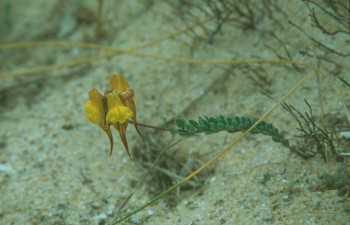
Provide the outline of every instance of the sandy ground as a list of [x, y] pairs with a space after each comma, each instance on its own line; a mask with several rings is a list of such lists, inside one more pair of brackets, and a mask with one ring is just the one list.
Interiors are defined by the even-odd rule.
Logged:
[[[28, 41], [63, 41], [71, 43], [95, 43], [111, 48], [129, 50], [123, 53], [74, 66], [64, 65], [46, 70], [44, 66], [83, 59], [107, 53], [106, 49], [86, 48], [75, 45], [68, 46], [58, 43], [47, 46], [1, 49], [0, 84], [0, 224], [106, 224], [114, 218], [122, 204], [160, 151], [164, 150], [171, 139], [171, 135], [156, 133], [141, 127], [144, 138], [140, 138], [132, 126], [128, 128], [127, 135], [133, 158], [129, 159], [116, 132], [112, 158], [108, 153], [109, 143], [105, 134], [85, 118], [84, 104], [88, 99], [87, 92], [94, 87], [103, 92], [106, 87], [110, 75], [123, 73], [136, 93], [138, 120], [143, 123], [161, 126], [167, 120], [179, 116], [195, 120], [198, 116], [235, 115], [258, 118], [276, 102], [263, 94], [262, 90], [276, 99], [280, 98], [311, 70], [270, 64], [245, 67], [202, 63], [192, 64], [176, 62], [174, 58], [160, 59], [154, 55], [212, 60], [277, 59], [276, 52], [286, 57], [285, 46], [293, 58], [313, 65], [317, 62], [299, 52], [313, 47], [313, 43], [287, 22], [292, 21], [322, 40], [322, 33], [311, 27], [307, 7], [300, 1], [279, 2], [284, 14], [274, 8], [273, 14], [278, 23], [260, 13], [256, 14], [255, 28], [243, 28], [237, 20], [226, 26], [208, 44], [208, 33], [216, 26], [212, 19], [190, 31], [173, 33], [205, 17], [196, 7], [180, 7], [176, 0], [171, 4], [160, 1], [104, 1], [99, 29], [97, 32], [98, 1], [2, 0], [0, 4], [0, 42], [5, 43]], [[308, 187], [318, 181], [318, 175], [336, 172], [347, 163], [330, 160], [327, 164], [321, 155], [305, 160], [264, 135], [249, 135], [215, 163], [201, 173], [190, 183], [128, 219], [124, 224], [349, 224], [349, 200], [337, 196], [335, 191], [309, 192]], [[125, 206], [121, 215], [143, 204], [187, 175], [237, 138], [239, 134], [222, 133], [186, 139], [175, 146], [160, 160], [169, 167], [161, 166], [137, 188], [135, 194]], [[345, 110], [330, 85], [334, 84], [349, 103], [349, 90], [341, 83], [336, 83], [333, 75], [319, 82], [314, 75], [287, 101], [302, 111], [308, 110], [302, 99], [307, 98], [314, 110], [316, 116], [320, 115], [319, 89], [323, 94], [323, 102], [326, 114], [345, 120]], [[279, 106], [267, 120], [283, 131], [293, 144], [300, 141], [297, 121]], [[338, 56], [339, 71], [346, 80], [350, 81], [348, 59]], [[339, 49], [345, 48], [327, 36], [324, 41]], [[30, 73], [26, 69], [38, 67], [40, 71]], [[161, 181], [165, 173], [170, 182]], [[198, 17], [189, 17], [190, 12]]]

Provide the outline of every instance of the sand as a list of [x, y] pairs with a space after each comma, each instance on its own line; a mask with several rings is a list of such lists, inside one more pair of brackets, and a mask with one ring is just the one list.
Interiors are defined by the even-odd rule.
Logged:
[[[316, 54], [323, 52], [300, 31], [287, 22], [291, 21], [332, 48], [350, 50], [340, 39], [325, 35], [311, 25], [309, 12], [302, 1], [276, 1], [282, 12], [272, 6], [272, 19], [259, 10], [254, 19], [254, 27], [244, 26], [244, 18], [233, 13], [231, 22], [227, 22], [220, 32], [210, 36], [215, 28], [214, 18], [191, 30], [180, 31], [206, 17], [198, 7], [180, 5], [181, 1], [103, 1], [100, 20], [98, 14], [98, 1], [90, 0], [83, 1], [5, 0], [0, 2], [0, 44], [34, 41], [40, 46], [0, 49], [0, 224], [106, 224], [116, 217], [119, 209], [138, 181], [142, 179], [157, 155], [166, 148], [171, 138], [170, 134], [141, 127], [144, 138], [139, 137], [133, 126], [128, 127], [127, 136], [133, 159], [129, 159], [117, 133], [114, 129], [114, 151], [110, 158], [108, 138], [100, 128], [87, 120], [84, 110], [90, 88], [96, 88], [101, 92], [105, 91], [110, 74], [124, 74], [135, 92], [138, 122], [162, 127], [165, 121], [178, 117], [195, 120], [199, 116], [232, 115], [259, 118], [312, 69], [303, 66], [294, 67], [286, 64], [248, 64], [248, 66], [198, 62], [197, 59], [216, 61], [289, 58], [317, 66], [317, 60], [301, 53], [305, 50]], [[307, 187], [319, 182], [319, 175], [337, 173], [347, 167], [348, 157], [341, 162], [331, 159], [327, 163], [320, 154], [306, 160], [265, 135], [249, 135], [186, 185], [126, 220], [126, 224], [349, 224], [349, 199], [338, 197], [336, 191], [310, 192]], [[221, 133], [184, 139], [177, 136], [174, 140], [181, 140], [162, 157], [158, 167], [137, 187], [133, 196], [123, 209], [120, 216], [145, 203], [189, 174], [235, 140], [240, 134]], [[334, 77], [338, 75], [349, 81], [349, 57], [335, 56], [339, 73], [333, 68], [318, 80], [315, 74], [286, 100], [302, 112], [308, 111], [304, 98], [312, 105], [315, 117], [319, 122], [322, 114], [320, 103], [322, 98], [324, 115], [346, 123], [346, 110], [331, 85], [337, 88], [349, 108], [349, 88]], [[282, 131], [293, 145], [301, 145], [305, 142], [293, 116], [280, 106], [266, 120]], [[109, 53], [111, 48], [124, 50], [109, 57], [89, 58]], [[78, 46], [78, 43], [92, 43], [100, 46]], [[83, 59], [82, 63], [73, 65], [63, 64]], [[195, 59], [189, 63], [182, 58]], [[46, 66], [60, 64], [55, 68]], [[40, 67], [35, 71], [27, 70]]]

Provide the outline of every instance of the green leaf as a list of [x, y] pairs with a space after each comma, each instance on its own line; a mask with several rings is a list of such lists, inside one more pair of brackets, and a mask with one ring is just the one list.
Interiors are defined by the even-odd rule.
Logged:
[[204, 119], [200, 117], [199, 117], [198, 121], [200, 125], [206, 127], [206, 128], [210, 128], [210, 124]]
[[175, 121], [176, 125], [181, 129], [184, 129], [186, 124], [186, 121], [183, 119], [177, 118]]
[[189, 120], [189, 123], [197, 129], [199, 129], [199, 123], [193, 120]]
[[200, 124], [199, 129], [201, 132], [206, 132], [210, 131], [210, 128], [209, 128], [205, 126], [201, 126]]
[[217, 129], [221, 131], [225, 130], [225, 124], [221, 123], [217, 123]]
[[196, 133], [195, 127], [189, 124], [187, 124], [186, 127], [187, 132], [192, 134]]
[[210, 127], [212, 131], [217, 131], [217, 127], [215, 123], [214, 122], [210, 122]]
[[183, 137], [191, 137], [195, 135], [195, 134], [190, 133], [186, 132], [180, 132], [182, 131], [178, 132], [179, 135]]

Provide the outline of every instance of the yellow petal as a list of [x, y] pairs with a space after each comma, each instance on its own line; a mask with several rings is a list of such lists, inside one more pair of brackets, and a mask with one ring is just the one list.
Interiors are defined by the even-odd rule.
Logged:
[[94, 123], [95, 124], [100, 124], [101, 120], [101, 114], [100, 114], [98, 109], [93, 104], [91, 101], [87, 101], [85, 105], [85, 111], [86, 115], [90, 122]]
[[120, 106], [125, 106], [125, 104], [121, 101], [120, 97], [115, 95], [112, 93], [108, 93], [107, 96], [107, 103], [108, 109], [109, 109]]
[[94, 87], [93, 89], [89, 91], [88, 95], [90, 100], [94, 105], [102, 110], [103, 110], [103, 98], [102, 94], [98, 92]]
[[124, 105], [119, 96], [115, 96], [111, 93], [107, 95], [107, 96], [108, 114], [107, 112], [106, 120], [108, 124], [123, 123], [124, 123], [129, 119], [133, 118], [134, 114], [134, 112], [129, 108], [125, 105]]
[[93, 89], [88, 92], [90, 101], [86, 102], [85, 107], [85, 109], [86, 115], [91, 122], [98, 125], [102, 126], [104, 125], [105, 117], [104, 119], [105, 115], [104, 107], [103, 96], [95, 89]]
[[127, 120], [132, 118], [133, 117], [133, 113], [128, 107], [124, 106], [118, 106], [110, 109], [109, 110], [107, 114], [106, 121], [109, 124], [123, 123], [127, 122]]
[[125, 79], [124, 75], [112, 75], [110, 78], [109, 83], [109, 87], [113, 89], [115, 92], [117, 94], [126, 90], [126, 88], [129, 88], [129, 84], [128, 83]]

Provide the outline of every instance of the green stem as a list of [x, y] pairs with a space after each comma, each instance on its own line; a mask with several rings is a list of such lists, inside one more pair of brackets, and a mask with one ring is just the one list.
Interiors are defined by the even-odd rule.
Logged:
[[[136, 124], [141, 127], [144, 127], [153, 129], [163, 131], [170, 131], [170, 130], [169, 128], [165, 128], [152, 125], [149, 125], [137, 122]], [[134, 124], [133, 121], [129, 120], [128, 122], [131, 124]]]

